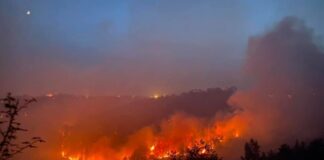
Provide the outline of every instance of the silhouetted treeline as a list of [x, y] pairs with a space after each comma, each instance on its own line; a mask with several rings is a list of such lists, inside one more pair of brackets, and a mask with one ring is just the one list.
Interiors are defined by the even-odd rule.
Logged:
[[[316, 139], [308, 143], [296, 141], [294, 145], [283, 144], [276, 150], [271, 150], [268, 152], [262, 152], [260, 146], [256, 140], [252, 139], [244, 145], [244, 156], [241, 157], [241, 160], [324, 160], [324, 139]], [[211, 147], [214, 145], [201, 140], [200, 142], [180, 153], [173, 152], [169, 153], [166, 157], [162, 157], [152, 156], [148, 158], [142, 157], [141, 159], [155, 160], [159, 159], [160, 160], [220, 160], [224, 159], [217, 154], [217, 148]], [[132, 160], [139, 159], [136, 156], [129, 159]]]
[[316, 139], [307, 144], [305, 142], [301, 142], [297, 141], [294, 145], [290, 146], [291, 145], [285, 144], [281, 145], [278, 149], [274, 151], [272, 150], [268, 152], [261, 152], [260, 147], [260, 146], [257, 141], [251, 139], [250, 142], [246, 143], [244, 147], [245, 153], [245, 155], [240, 159], [245, 160], [323, 160], [324, 158], [324, 143], [323, 139]]

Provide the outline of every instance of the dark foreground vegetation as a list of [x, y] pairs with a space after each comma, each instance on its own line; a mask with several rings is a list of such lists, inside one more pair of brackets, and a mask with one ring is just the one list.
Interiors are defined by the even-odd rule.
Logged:
[[245, 155], [240, 159], [245, 160], [323, 160], [324, 158], [324, 140], [322, 139], [316, 139], [307, 144], [305, 142], [301, 142], [297, 141], [294, 145], [290, 146], [291, 145], [285, 144], [281, 145], [276, 151], [270, 151], [266, 153], [260, 151], [260, 147], [256, 140], [251, 139], [250, 142], [246, 143], [244, 148], [245, 150]]
[[[261, 152], [260, 146], [256, 140], [251, 139], [250, 141], [245, 144], [244, 149], [245, 151], [244, 156], [241, 157], [241, 160], [324, 160], [324, 139], [316, 139], [308, 143], [296, 141], [295, 145], [282, 144], [278, 149], [267, 152]], [[211, 148], [209, 144], [202, 142], [201, 144], [197, 144], [191, 148], [186, 150], [184, 153], [178, 154], [172, 153], [167, 157], [163, 158], [155, 157], [150, 157], [149, 160], [156, 160], [160, 159], [165, 160], [225, 160], [217, 154], [217, 150]], [[134, 160], [137, 158], [133, 158]]]
[[21, 153], [25, 150], [31, 148], [36, 148], [36, 144], [43, 142], [45, 141], [40, 138], [41, 137], [32, 137], [31, 139], [18, 142], [18, 133], [20, 132], [24, 132], [28, 131], [28, 130], [21, 127], [22, 124], [19, 122], [18, 117], [22, 110], [28, 107], [29, 104], [35, 102], [36, 100], [32, 98], [30, 99], [24, 99], [24, 101], [20, 101], [19, 99], [15, 98], [9, 93], [8, 94], [5, 98], [1, 99], [0, 100], [1, 104], [0, 113], [0, 160], [4, 160], [11, 159], [17, 155], [17, 154]]

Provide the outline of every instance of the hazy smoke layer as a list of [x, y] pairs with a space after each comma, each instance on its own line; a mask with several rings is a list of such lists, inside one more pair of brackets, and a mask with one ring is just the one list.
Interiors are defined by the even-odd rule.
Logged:
[[315, 42], [313, 33], [311, 29], [306, 27], [303, 21], [293, 17], [288, 17], [284, 19], [271, 30], [265, 34], [250, 38], [244, 71], [248, 79], [252, 81], [250, 89], [238, 91], [231, 99], [231, 103], [238, 106], [242, 107], [244, 110], [243, 116], [250, 120], [250, 136], [260, 139], [267, 144], [275, 144], [297, 139], [304, 139], [311, 138], [323, 135], [324, 127], [322, 120], [324, 113], [323, 109], [324, 105], [323, 95], [324, 87], [324, 56], [323, 52]]

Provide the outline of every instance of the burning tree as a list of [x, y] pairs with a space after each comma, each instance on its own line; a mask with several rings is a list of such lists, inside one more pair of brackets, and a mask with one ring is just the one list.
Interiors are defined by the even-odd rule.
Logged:
[[29, 148], [36, 148], [36, 144], [38, 143], [45, 142], [39, 137], [34, 137], [29, 140], [21, 142], [17, 142], [18, 134], [19, 132], [23, 131], [27, 131], [27, 130], [21, 127], [21, 123], [17, 120], [19, 115], [23, 109], [27, 108], [29, 104], [34, 102], [37, 100], [33, 98], [31, 99], [26, 99], [25, 98], [24, 103], [21, 104], [19, 99], [15, 98], [9, 93], [8, 93], [6, 97], [2, 99], [0, 99], [1, 103], [0, 114], [0, 137], [1, 135], [0, 144], [0, 160], [5, 160], [13, 158], [16, 155]]

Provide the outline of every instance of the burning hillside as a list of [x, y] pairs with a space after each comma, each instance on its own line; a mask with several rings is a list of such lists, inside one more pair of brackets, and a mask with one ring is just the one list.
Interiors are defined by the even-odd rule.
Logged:
[[141, 129], [128, 137], [126, 141], [117, 147], [110, 143], [109, 137], [102, 138], [94, 144], [88, 145], [83, 145], [82, 140], [78, 140], [77, 144], [69, 143], [69, 137], [73, 137], [73, 134], [67, 132], [62, 132], [63, 141], [61, 151], [61, 155], [63, 159], [72, 160], [101, 160], [110, 159], [114, 160], [125, 159], [167, 159], [171, 157], [185, 155], [187, 150], [191, 150], [196, 147], [198, 155], [206, 155], [213, 151], [217, 150], [222, 147], [226, 146], [230, 141], [234, 141], [244, 135], [245, 129], [245, 122], [237, 117], [229, 117], [216, 120], [212, 122], [188, 116], [181, 114], [177, 114], [166, 120], [156, 127], [146, 127]]
[[[188, 149], [203, 141], [214, 149], [220, 150], [230, 144], [232, 140], [237, 140], [241, 139], [245, 131], [244, 121], [236, 116], [238, 111], [227, 104], [228, 99], [235, 92], [235, 88], [222, 89], [216, 88], [205, 90], [195, 90], [178, 95], [165, 96], [160, 98], [130, 97], [121, 96], [117, 97], [92, 97], [60, 95], [55, 94], [38, 98], [39, 101], [28, 111], [28, 115], [39, 115], [38, 117], [30, 116], [24, 118], [26, 125], [33, 128], [32, 132], [38, 133], [42, 134], [47, 141], [37, 153], [33, 152], [28, 156], [34, 159], [40, 159], [99, 160], [117, 160], [125, 158], [132, 159], [143, 156], [147, 158], [154, 157], [161, 157], [170, 156], [175, 153], [179, 154], [183, 153]], [[54, 117], [49, 118], [49, 115], [43, 115], [44, 112], [52, 113]], [[40, 121], [43, 122], [41, 126], [32, 126]], [[199, 105], [200, 108], [194, 107]], [[204, 153], [207, 151], [200, 151]]]

